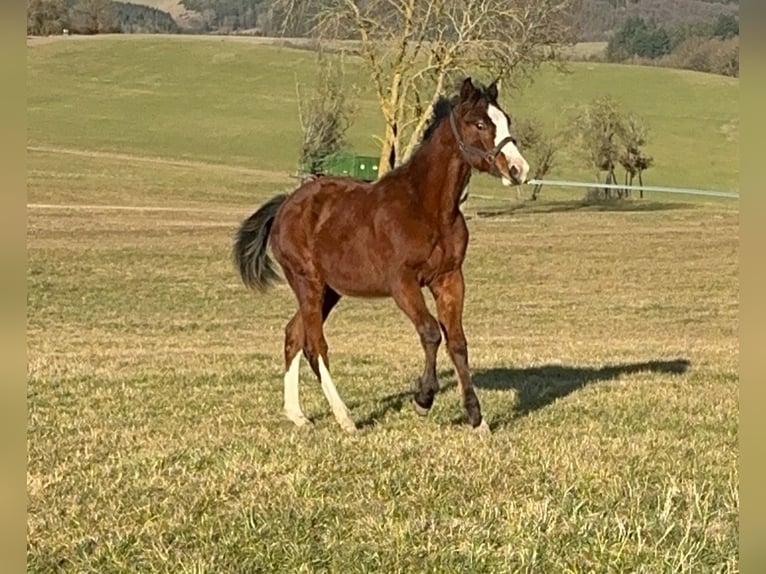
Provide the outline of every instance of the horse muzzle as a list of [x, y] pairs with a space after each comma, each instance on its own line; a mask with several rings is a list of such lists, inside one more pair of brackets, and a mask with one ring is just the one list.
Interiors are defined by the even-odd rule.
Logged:
[[[525, 159], [519, 156], [520, 157], [509, 160], [506, 157], [506, 162], [498, 162], [502, 167], [499, 169], [501, 178], [504, 185], [520, 185], [526, 183], [529, 172], [529, 166]], [[507, 169], [503, 169], [502, 163], [507, 163]]]

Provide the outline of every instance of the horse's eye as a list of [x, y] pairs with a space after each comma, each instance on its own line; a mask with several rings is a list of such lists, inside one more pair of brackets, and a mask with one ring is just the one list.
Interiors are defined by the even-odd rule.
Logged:
[[475, 125], [479, 130], [483, 130], [486, 128], [486, 124], [482, 121], [477, 121]]

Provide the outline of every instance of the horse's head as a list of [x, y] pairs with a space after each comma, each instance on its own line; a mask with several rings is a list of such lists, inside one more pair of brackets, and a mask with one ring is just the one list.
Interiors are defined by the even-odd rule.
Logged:
[[454, 107], [450, 117], [453, 133], [466, 160], [474, 168], [480, 171], [488, 172], [501, 177], [504, 185], [525, 183], [529, 172], [529, 165], [517, 148], [516, 141], [511, 134], [511, 118], [497, 103], [498, 89], [495, 81], [485, 90], [475, 87], [470, 77], [466, 78], [462, 85], [457, 103]]

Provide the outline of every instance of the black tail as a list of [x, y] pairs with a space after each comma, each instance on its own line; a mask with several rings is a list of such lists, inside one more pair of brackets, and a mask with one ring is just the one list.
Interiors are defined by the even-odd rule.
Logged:
[[242, 223], [237, 231], [233, 248], [233, 257], [243, 283], [248, 287], [263, 292], [274, 283], [279, 281], [279, 277], [270, 258], [267, 253], [268, 239], [274, 218], [279, 208], [287, 198], [287, 193], [271, 198]]

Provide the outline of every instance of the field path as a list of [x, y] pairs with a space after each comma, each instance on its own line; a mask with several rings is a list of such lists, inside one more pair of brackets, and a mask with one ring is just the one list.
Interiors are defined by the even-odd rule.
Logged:
[[271, 180], [284, 181], [292, 179], [288, 172], [261, 169], [249, 167], [192, 160], [172, 159], [153, 156], [138, 155], [115, 152], [108, 152], [76, 149], [47, 146], [27, 146], [27, 151], [44, 153], [73, 155], [83, 157], [115, 160], [200, 169], [208, 169], [216, 171], [225, 171], [253, 175], [267, 178]]
[[215, 208], [175, 206], [152, 206], [148, 205], [140, 206], [105, 204], [63, 204], [41, 203], [27, 203], [26, 209], [53, 210], [101, 211], [133, 211], [144, 212], [148, 211], [155, 212], [184, 212], [217, 213], [227, 214], [232, 213], [236, 213], [248, 208]]

